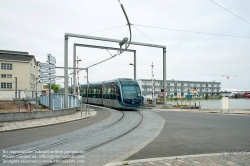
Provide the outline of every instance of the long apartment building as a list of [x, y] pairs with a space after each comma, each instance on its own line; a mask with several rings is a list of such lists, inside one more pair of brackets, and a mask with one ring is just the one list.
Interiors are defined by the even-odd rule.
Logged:
[[29, 55], [29, 53], [27, 52], [20, 52], [14, 51], [0, 50], [0, 66], [1, 64], [0, 73], [0, 85], [1, 83], [0, 92], [0, 100], [8, 100], [13, 99], [19, 97], [16, 95], [18, 95], [16, 90], [20, 90], [21, 92], [20, 96], [21, 98], [25, 98], [29, 97], [30, 98], [34, 97], [36, 89], [38, 91], [36, 92], [41, 92], [42, 87], [41, 83], [38, 83], [37, 80], [39, 72], [38, 69], [38, 63], [33, 55]]
[[[204, 97], [207, 92], [210, 96], [217, 96], [220, 94], [221, 88], [221, 82], [213, 82], [195, 81], [191, 81], [171, 80], [166, 80], [167, 96], [168, 97], [185, 97], [185, 96], [190, 94], [194, 95], [198, 97]], [[140, 86], [142, 93], [142, 95], [146, 96], [147, 95], [152, 95], [152, 90], [153, 88], [151, 79], [138, 79], [137, 81]], [[155, 96], [161, 95], [161, 89], [163, 89], [163, 80], [154, 80], [154, 88]], [[197, 93], [192, 93], [195, 92]]]

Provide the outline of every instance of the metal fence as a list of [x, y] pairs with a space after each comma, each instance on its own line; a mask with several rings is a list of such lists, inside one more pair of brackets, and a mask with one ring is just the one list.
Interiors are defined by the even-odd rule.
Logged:
[[[64, 109], [64, 94], [51, 94], [49, 99], [49, 96], [45, 95], [41, 95], [40, 98], [40, 104], [45, 105], [43, 106], [49, 107], [49, 101], [50, 99], [50, 105], [51, 109], [56, 110], [60, 109]], [[80, 107], [82, 102], [80, 97], [80, 99], [79, 100], [78, 96], [70, 95], [68, 97], [68, 108]]]

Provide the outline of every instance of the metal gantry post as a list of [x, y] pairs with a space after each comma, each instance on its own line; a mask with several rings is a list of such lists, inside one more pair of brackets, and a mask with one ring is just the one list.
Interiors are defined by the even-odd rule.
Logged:
[[64, 99], [64, 107], [65, 109], [68, 108], [68, 37], [69, 36], [65, 35], [64, 42], [64, 68], [65, 66], [64, 71], [64, 92], [65, 90]]
[[88, 69], [86, 69], [87, 77], [87, 85], [89, 83], [88, 78]]
[[[163, 48], [163, 87], [165, 90], [166, 86], [166, 48]], [[163, 101], [164, 99], [163, 104], [166, 105], [166, 92], [164, 92], [164, 94]]]
[[134, 80], [136, 80], [136, 51], [134, 51]]
[[74, 43], [73, 50], [73, 88], [74, 86], [73, 91], [73, 95], [76, 95], [76, 46]]

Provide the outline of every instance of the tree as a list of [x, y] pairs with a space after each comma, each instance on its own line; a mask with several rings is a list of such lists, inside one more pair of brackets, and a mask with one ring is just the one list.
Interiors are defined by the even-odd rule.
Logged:
[[[55, 84], [51, 84], [51, 89], [54, 90], [55, 93], [57, 93], [60, 88], [60, 85]], [[49, 85], [44, 85], [44, 87], [49, 88]]]
[[209, 98], [208, 93], [206, 93], [205, 98], [207, 101]]

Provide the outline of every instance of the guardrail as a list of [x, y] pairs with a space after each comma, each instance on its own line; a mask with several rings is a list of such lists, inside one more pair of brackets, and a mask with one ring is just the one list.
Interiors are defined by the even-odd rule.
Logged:
[[[56, 110], [60, 109], [64, 109], [64, 94], [51, 94], [50, 97], [50, 103], [51, 109]], [[68, 97], [68, 108], [80, 107], [82, 102], [80, 97], [80, 101], [78, 97], [78, 96], [70, 95]], [[49, 107], [49, 96], [46, 96], [45, 94], [40, 96], [40, 104], [45, 105], [43, 106]]]

